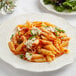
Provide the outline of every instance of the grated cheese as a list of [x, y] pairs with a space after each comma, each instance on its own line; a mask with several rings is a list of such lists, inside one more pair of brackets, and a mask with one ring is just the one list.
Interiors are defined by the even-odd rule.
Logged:
[[32, 38], [32, 39], [27, 41], [25, 44], [28, 49], [30, 49], [32, 45], [36, 39], [37, 38]]
[[21, 30], [23, 29], [20, 29], [18, 26], [17, 29], [18, 31], [22, 31]]
[[55, 30], [55, 28], [48, 26], [50, 27], [46, 27], [44, 28], [45, 30], [54, 32]]
[[32, 34], [35, 35], [37, 34], [40, 35], [41, 31], [39, 28], [35, 27], [33, 27], [32, 30]]
[[32, 56], [32, 54], [28, 52], [26, 52], [25, 58], [26, 56], [27, 60], [31, 60]]

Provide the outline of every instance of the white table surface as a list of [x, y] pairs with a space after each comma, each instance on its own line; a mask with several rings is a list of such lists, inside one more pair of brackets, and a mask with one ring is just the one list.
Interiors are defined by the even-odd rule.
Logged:
[[[76, 60], [75, 58], [74, 63], [71, 64], [56, 71], [50, 72], [38, 73], [30, 72], [22, 70], [19, 70], [14, 68], [10, 65], [6, 63], [2, 60], [0, 58], [0, 76], [75, 76], [76, 74]], [[39, 0], [17, 0], [16, 5], [17, 3], [17, 6], [14, 13], [9, 15], [3, 16], [5, 15], [0, 15], [0, 24], [3, 23], [9, 18], [13, 16], [22, 14], [30, 12], [39, 12], [44, 13], [42, 12], [47, 13], [54, 14], [47, 11], [40, 5]], [[66, 19], [75, 29], [76, 25], [76, 16], [75, 15], [73, 16], [60, 16]]]

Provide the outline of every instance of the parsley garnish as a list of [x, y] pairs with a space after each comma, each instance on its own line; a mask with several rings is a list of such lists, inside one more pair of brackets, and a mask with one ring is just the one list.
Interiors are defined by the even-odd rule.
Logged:
[[55, 30], [61, 33], [61, 32], [64, 33], [65, 33], [65, 31], [60, 29], [56, 27], [55, 26]]
[[61, 39], [64, 39], [64, 37], [61, 37]]
[[30, 30], [31, 34], [32, 35], [33, 35], [32, 30]]
[[42, 24], [41, 26], [45, 27], [46, 28], [50, 26], [46, 26]]
[[50, 26], [45, 26], [45, 28], [49, 27]]
[[21, 34], [19, 30], [18, 32], [19, 36]]
[[30, 40], [35, 37], [34, 35], [30, 37], [29, 40]]
[[45, 27], [46, 26], [42, 24], [41, 26]]
[[11, 40], [13, 38], [14, 34], [12, 34], [10, 38]]
[[24, 55], [22, 54], [20, 55], [19, 55], [21, 59], [22, 59]]
[[40, 52], [37, 53], [40, 54]]
[[38, 33], [37, 34], [33, 34], [31, 29], [30, 31], [32, 36], [36, 36]]
[[31, 56], [32, 56], [31, 52], [30, 55]]
[[56, 33], [58, 32], [54, 32], [56, 36], [60, 36]]

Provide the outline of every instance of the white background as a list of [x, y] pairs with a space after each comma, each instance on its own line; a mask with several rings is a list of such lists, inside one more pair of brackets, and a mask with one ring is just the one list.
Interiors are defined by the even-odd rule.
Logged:
[[[76, 60], [75, 58], [74, 63], [71, 64], [60, 69], [56, 71], [50, 72], [37, 73], [25, 71], [23, 70], [19, 70], [14, 68], [0, 59], [0, 76], [75, 76], [76, 74]], [[44, 13], [42, 12], [47, 13], [54, 14], [52, 13], [51, 13], [46, 10], [40, 5], [39, 0], [17, 0], [16, 5], [17, 3], [17, 6], [14, 12], [12, 13], [14, 14], [7, 15], [3, 16], [5, 15], [0, 15], [0, 24], [4, 23], [7, 19], [13, 16], [18, 15], [25, 13], [32, 12], [39, 12]], [[75, 15], [73, 16], [60, 16], [62, 17], [66, 19], [75, 29], [76, 27], [76, 16]], [[59, 16], [61, 15], [57, 15]], [[1, 48], [0, 50], [1, 52]]]

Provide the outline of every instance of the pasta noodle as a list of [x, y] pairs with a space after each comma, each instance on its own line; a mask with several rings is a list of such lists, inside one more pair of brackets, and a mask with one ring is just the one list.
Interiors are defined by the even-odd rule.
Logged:
[[30, 61], [35, 62], [46, 62], [46, 58], [41, 58], [37, 59], [33, 59]]
[[14, 54], [19, 56], [23, 59], [31, 62], [50, 62], [54, 60], [56, 58], [64, 54], [68, 54], [69, 52], [70, 51], [66, 48], [69, 44], [69, 41], [70, 39], [67, 35], [64, 30], [54, 25], [47, 22], [37, 21], [32, 22], [28, 21], [26, 21], [26, 23], [22, 25], [18, 25], [16, 28], [16, 32], [12, 35], [10, 41], [9, 40], [8, 45], [10, 49]]
[[38, 52], [44, 55], [49, 55], [54, 56], [54, 54], [50, 51], [46, 49], [39, 49]]
[[69, 42], [70, 41], [63, 41], [61, 45], [62, 46], [64, 47], [68, 46]]
[[53, 61], [52, 60], [51, 56], [46, 56], [47, 61], [49, 62]]

